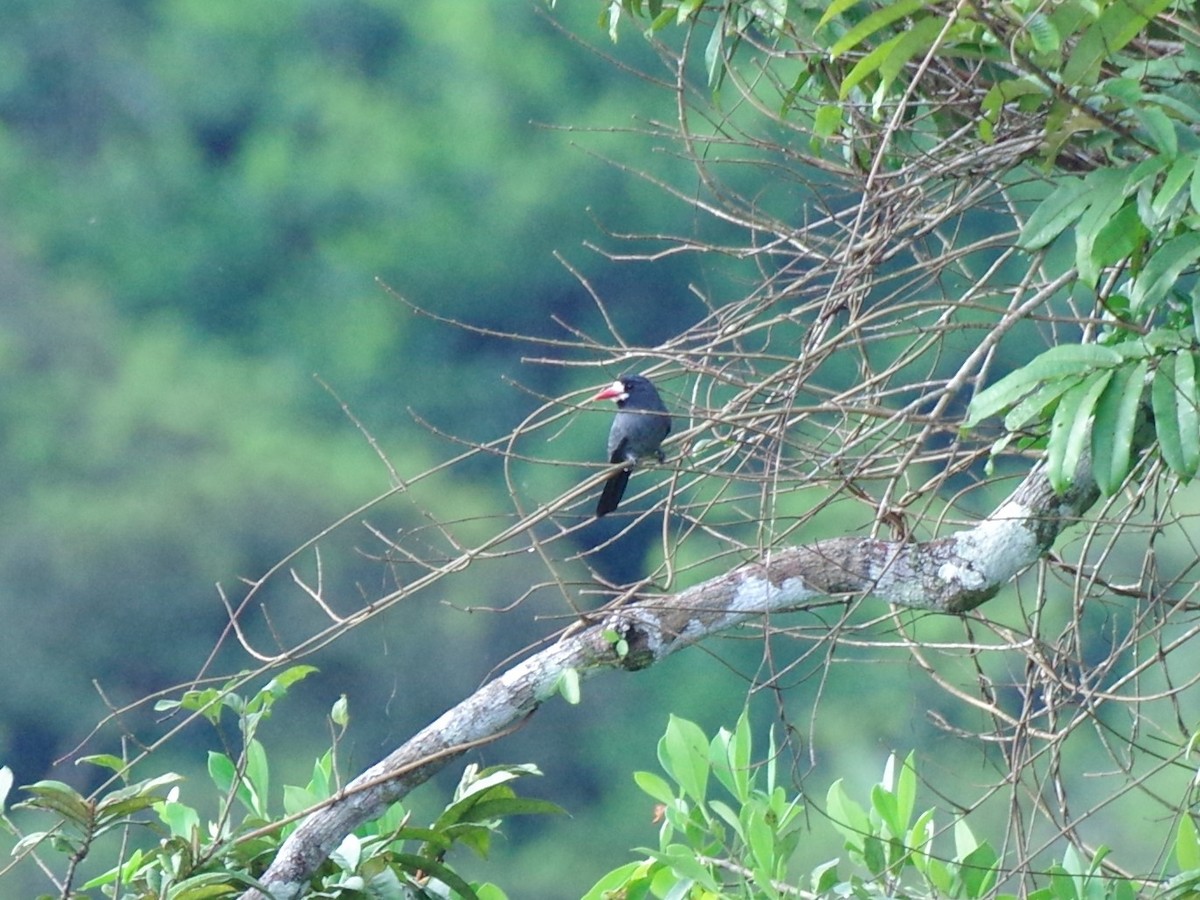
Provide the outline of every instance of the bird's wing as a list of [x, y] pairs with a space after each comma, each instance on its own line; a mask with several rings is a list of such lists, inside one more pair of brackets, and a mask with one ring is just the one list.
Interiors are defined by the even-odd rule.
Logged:
[[609, 463], [628, 462], [626, 455], [628, 444], [628, 437], [622, 437], [614, 446], [610, 446], [610, 454]]

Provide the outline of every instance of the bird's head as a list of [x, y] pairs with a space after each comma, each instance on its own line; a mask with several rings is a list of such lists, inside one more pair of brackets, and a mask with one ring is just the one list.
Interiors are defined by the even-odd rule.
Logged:
[[628, 400], [631, 394], [636, 394], [640, 392], [640, 396], [645, 397], [648, 393], [653, 393], [653, 385], [643, 376], [632, 373], [627, 373], [599, 392], [591, 399], [592, 401], [605, 400], [615, 400], [619, 407]]
[[608, 400], [614, 400], [619, 403], [627, 399], [629, 395], [629, 388], [626, 383], [627, 379], [622, 378], [615, 381], [603, 389], [590, 399], [593, 401]]

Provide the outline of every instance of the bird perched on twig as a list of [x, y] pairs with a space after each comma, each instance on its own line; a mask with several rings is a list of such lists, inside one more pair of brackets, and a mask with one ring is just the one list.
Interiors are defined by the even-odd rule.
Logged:
[[605, 484], [594, 515], [598, 518], [616, 509], [625, 491], [632, 469], [640, 459], [653, 456], [661, 463], [665, 459], [660, 446], [671, 430], [671, 418], [654, 385], [647, 378], [629, 372], [595, 395], [592, 400], [614, 399], [618, 408], [609, 433], [607, 448], [610, 463], [625, 463], [625, 466], [610, 476]]

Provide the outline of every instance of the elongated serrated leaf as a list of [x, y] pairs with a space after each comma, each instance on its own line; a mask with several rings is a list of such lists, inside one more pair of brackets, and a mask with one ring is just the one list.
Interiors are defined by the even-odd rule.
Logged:
[[1024, 23], [1035, 49], [1039, 53], [1061, 52], [1063, 45], [1062, 37], [1050, 18], [1040, 12], [1034, 12]]
[[1027, 250], [1035, 250], [1045, 246], [1064, 232], [1087, 208], [1091, 201], [1091, 194], [1082, 178], [1070, 178], [1059, 185], [1032, 213], [1022, 229], [1018, 239], [1018, 246]]
[[1083, 377], [1063, 377], [1050, 382], [1044, 382], [1040, 387], [1029, 394], [1013, 407], [1004, 417], [1005, 428], [1010, 431], [1017, 431], [1032, 423], [1042, 421], [1047, 410], [1065, 393], [1080, 383]]
[[[1085, 180], [1092, 198], [1076, 229], [1076, 266], [1081, 282], [1089, 286], [1095, 286], [1100, 270], [1095, 261], [1094, 254], [1095, 242], [1100, 233], [1124, 205], [1126, 197], [1137, 189], [1146, 178], [1153, 177], [1153, 173], [1138, 166], [1124, 168], [1102, 169], [1090, 174]], [[1154, 156], [1151, 160], [1161, 168], [1166, 165], [1166, 161]]]
[[1068, 85], [1089, 84], [1095, 81], [1103, 61], [1110, 58], [1136, 36], [1160, 12], [1167, 6], [1170, 0], [1117, 0], [1106, 7], [1101, 16], [1084, 31], [1063, 71], [1063, 80]]
[[1148, 232], [1142, 222], [1137, 203], [1131, 201], [1124, 204], [1096, 234], [1090, 249], [1092, 270], [1098, 271], [1127, 258], [1148, 238]]
[[135, 798], [146, 798], [154, 802], [166, 799], [159, 791], [164, 788], [169, 787], [182, 781], [184, 776], [174, 773], [168, 773], [132, 784], [104, 796], [97, 804], [97, 810], [104, 813], [113, 806]]
[[1152, 213], [1158, 219], [1162, 217], [1180, 194], [1185, 186], [1194, 179], [1197, 159], [1189, 155], [1184, 155], [1175, 160], [1154, 197], [1151, 206]]
[[1136, 364], [1117, 369], [1097, 402], [1091, 442], [1093, 470], [1097, 484], [1105, 495], [1110, 496], [1120, 488], [1130, 469], [1133, 438], [1149, 360], [1142, 360]]
[[861, 0], [833, 0], [827, 7], [817, 24], [818, 29], [827, 24], [834, 18], [841, 15], [847, 10], [857, 4]]
[[1200, 260], [1200, 232], [1187, 232], [1169, 240], [1157, 249], [1149, 259], [1135, 281], [1130, 296], [1134, 313], [1139, 314], [1165, 297], [1186, 268]]
[[897, 0], [880, 7], [852, 27], [829, 48], [829, 55], [835, 58], [856, 47], [878, 32], [895, 22], [916, 12], [927, 5], [928, 0]]
[[1131, 41], [1161, 12], [1170, 4], [1171, 0], [1118, 0], [1106, 7], [1097, 23], [1104, 36], [1104, 45], [1108, 56], [1116, 53]]
[[839, 97], [844, 100], [861, 81], [877, 71], [881, 77], [881, 88], [886, 90], [907, 62], [917, 55], [927, 52], [944, 27], [944, 21], [934, 17], [926, 17], [904, 32], [886, 41], [859, 60], [847, 75], [839, 88]]
[[1152, 387], [1152, 405], [1159, 448], [1163, 460], [1172, 471], [1186, 479], [1194, 476], [1200, 463], [1200, 416], [1197, 411], [1197, 404], [1194, 357], [1190, 351], [1181, 351], [1163, 359], [1156, 371]]
[[1040, 382], [1077, 377], [1098, 369], [1110, 368], [1120, 364], [1123, 358], [1119, 352], [1106, 346], [1090, 344], [1083, 345], [1067, 344], [1053, 347], [976, 395], [971, 402], [963, 428], [972, 428], [981, 421], [1018, 402]]
[[1159, 365], [1152, 384], [1151, 397], [1155, 428], [1159, 451], [1166, 465], [1174, 472], [1182, 475], [1183, 463], [1183, 454], [1177, 408], [1178, 399], [1175, 385], [1174, 370], [1171, 358], [1166, 358]]
[[1090, 433], [1092, 415], [1098, 398], [1112, 377], [1112, 369], [1095, 372], [1062, 397], [1052, 419], [1048, 442], [1046, 462], [1048, 479], [1056, 492], [1061, 493], [1071, 486]]
[[1172, 119], [1161, 109], [1156, 106], [1142, 105], [1133, 107], [1132, 111], [1140, 120], [1142, 125], [1152, 144], [1159, 153], [1171, 159], [1175, 158], [1179, 152], [1178, 139]]

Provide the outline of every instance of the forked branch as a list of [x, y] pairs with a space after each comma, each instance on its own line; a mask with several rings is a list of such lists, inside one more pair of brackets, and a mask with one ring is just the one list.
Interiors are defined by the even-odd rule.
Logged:
[[1056, 496], [1039, 466], [991, 515], [972, 527], [938, 539], [915, 543], [844, 537], [778, 550], [673, 595], [649, 597], [618, 607], [502, 673], [349, 783], [340, 799], [311, 816], [285, 842], [262, 880], [263, 892], [252, 890], [244, 896], [250, 900], [288, 900], [298, 897], [316, 869], [354, 828], [376, 817], [468, 748], [502, 736], [556, 693], [568, 670], [583, 678], [611, 669], [638, 670], [651, 666], [677, 650], [762, 616], [800, 611], [833, 597], [853, 598], [868, 594], [897, 606], [960, 615], [989, 600], [1007, 582], [1044, 556], [1062, 531], [1076, 522], [1100, 496], [1084, 461], [1070, 491]]

